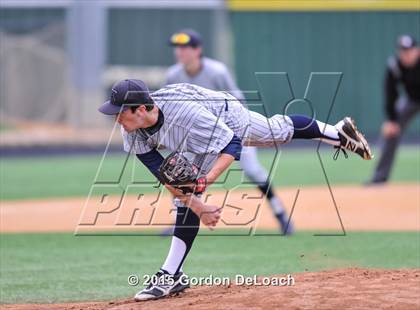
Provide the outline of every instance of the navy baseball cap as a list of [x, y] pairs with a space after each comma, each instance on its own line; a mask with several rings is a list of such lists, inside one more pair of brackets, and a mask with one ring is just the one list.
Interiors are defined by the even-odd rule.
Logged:
[[186, 46], [197, 47], [202, 45], [202, 41], [201, 37], [199, 33], [191, 29], [186, 29], [175, 33], [171, 36], [169, 42], [171, 46]]
[[401, 35], [398, 39], [397, 44], [399, 49], [409, 49], [415, 47], [417, 44], [416, 40], [411, 36], [409, 35]]
[[144, 82], [140, 80], [132, 79], [126, 79], [117, 83], [113, 86], [111, 90], [110, 99], [101, 105], [98, 110], [103, 113], [107, 115], [114, 115], [119, 113], [129, 108], [130, 105], [151, 103], [152, 101], [149, 94], [149, 90]]

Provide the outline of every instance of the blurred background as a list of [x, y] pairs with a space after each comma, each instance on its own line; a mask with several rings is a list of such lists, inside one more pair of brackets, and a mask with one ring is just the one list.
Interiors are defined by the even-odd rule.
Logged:
[[[1, 146], [3, 155], [10, 147], [26, 146], [71, 146], [102, 147], [110, 134], [110, 121], [95, 111], [107, 95], [107, 91], [115, 81], [125, 78], [139, 78], [147, 82], [152, 90], [163, 86], [166, 68], [174, 63], [173, 53], [167, 42], [172, 32], [184, 28], [194, 28], [203, 35], [205, 55], [226, 63], [236, 77], [239, 87], [245, 91], [264, 90], [264, 105], [270, 113], [281, 113], [286, 102], [279, 101], [287, 86], [275, 77], [262, 86], [257, 83], [255, 72], [287, 72], [296, 98], [302, 98], [311, 72], [339, 72], [343, 74], [332, 115], [334, 121], [344, 115], [352, 115], [367, 135], [375, 141], [384, 118], [382, 84], [387, 58], [395, 52], [395, 42], [399, 34], [407, 33], [419, 39], [420, 34], [419, 1], [328, 1], [323, 2], [299, 1], [258, 1], [186, 0], [182, 1], [112, 0], [1, 0], [0, 5], [0, 82]], [[420, 125], [418, 120], [411, 124], [405, 139], [409, 141], [418, 138]], [[320, 115], [329, 109], [331, 103], [320, 100], [312, 100]], [[325, 92], [324, 85], [312, 90], [315, 94]]]

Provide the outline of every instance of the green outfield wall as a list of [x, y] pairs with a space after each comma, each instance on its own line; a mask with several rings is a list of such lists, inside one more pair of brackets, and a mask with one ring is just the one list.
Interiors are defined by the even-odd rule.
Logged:
[[[287, 72], [291, 84], [296, 98], [303, 98], [311, 72], [337, 72], [342, 74], [339, 88], [331, 115], [332, 119], [347, 114], [354, 116], [358, 121], [360, 127], [370, 134], [376, 134], [384, 117], [383, 108], [383, 76], [387, 59], [394, 51], [396, 37], [406, 32], [420, 39], [420, 11], [338, 11], [294, 12], [278, 10], [264, 11], [236, 8], [231, 10], [231, 21], [234, 40], [235, 68], [237, 79], [241, 89], [254, 90], [260, 87], [266, 104], [270, 113], [277, 113], [283, 110], [288, 100], [288, 86], [284, 77], [280, 75], [265, 76], [257, 82], [254, 72]], [[321, 76], [317, 75], [309, 89], [311, 101], [320, 119], [327, 116], [331, 103], [331, 91], [337, 84], [337, 76]], [[409, 132], [412, 137], [419, 133], [420, 123], [418, 119], [409, 127]], [[292, 112], [310, 112], [309, 108], [303, 104], [293, 106]]]

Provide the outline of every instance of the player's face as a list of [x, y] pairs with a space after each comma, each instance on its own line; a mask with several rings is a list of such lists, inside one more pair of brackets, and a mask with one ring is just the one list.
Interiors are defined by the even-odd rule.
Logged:
[[136, 130], [140, 128], [145, 128], [148, 126], [145, 126], [146, 122], [147, 113], [146, 111], [142, 111], [142, 109], [138, 109], [134, 112], [133, 113], [131, 109], [128, 109], [120, 113], [115, 116], [116, 120], [127, 132], [131, 132]]
[[198, 47], [196, 48], [189, 46], [176, 46], [174, 50], [176, 61], [184, 65], [187, 65], [199, 58], [201, 53], [201, 48]]
[[415, 47], [414, 48], [404, 49], [400, 49], [399, 53], [399, 57], [403, 65], [409, 67], [415, 64], [420, 56], [420, 49]]

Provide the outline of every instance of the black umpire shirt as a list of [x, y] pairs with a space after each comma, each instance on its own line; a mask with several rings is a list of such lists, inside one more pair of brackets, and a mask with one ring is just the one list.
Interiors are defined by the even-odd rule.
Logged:
[[396, 61], [394, 66], [388, 64], [385, 80], [386, 112], [389, 120], [395, 121], [397, 118], [397, 116], [395, 104], [398, 97], [398, 86], [401, 85], [403, 86], [408, 97], [412, 101], [416, 104], [420, 105], [420, 57], [414, 66], [410, 67], [405, 67], [401, 64], [400, 60]]

